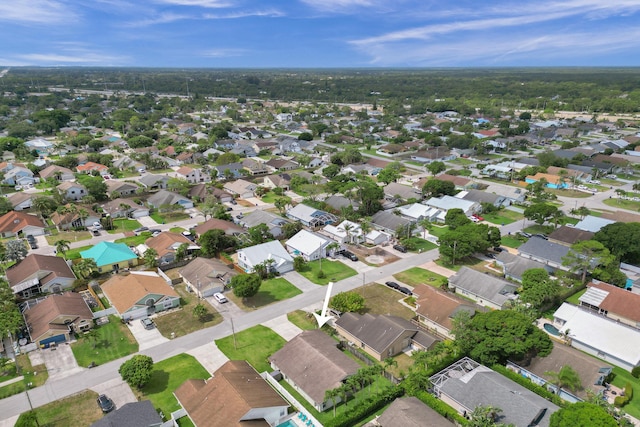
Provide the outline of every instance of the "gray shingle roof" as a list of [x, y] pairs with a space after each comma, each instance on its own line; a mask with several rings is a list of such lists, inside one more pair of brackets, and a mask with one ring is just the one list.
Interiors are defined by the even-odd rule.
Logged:
[[455, 275], [449, 278], [449, 283], [455, 287], [461, 289], [478, 296], [488, 301], [501, 306], [507, 301], [513, 298], [513, 293], [517, 290], [518, 286], [494, 276], [466, 267], [462, 267]]
[[334, 323], [339, 326], [379, 353], [383, 352], [387, 348], [404, 332], [407, 330], [418, 332], [418, 328], [410, 322], [404, 319], [394, 316], [365, 314], [361, 315], [353, 313], [345, 313]]
[[433, 427], [452, 427], [454, 424], [423, 403], [415, 397], [403, 397], [395, 400], [376, 421], [382, 427], [422, 427], [426, 426]]
[[518, 256], [505, 251], [504, 251], [497, 255], [497, 260], [499, 264], [502, 264], [506, 275], [518, 280], [522, 280], [522, 274], [529, 269], [543, 268], [547, 267], [543, 264], [534, 260], [529, 259]]
[[140, 427], [161, 426], [162, 420], [160, 416], [153, 406], [151, 402], [147, 400], [137, 402], [127, 403], [120, 408], [108, 414], [91, 425], [91, 427]]
[[554, 262], [558, 264], [562, 264], [562, 258], [566, 256], [570, 249], [569, 247], [540, 238], [536, 237], [532, 237], [526, 242], [518, 248], [519, 253], [531, 256], [542, 260], [546, 260]]

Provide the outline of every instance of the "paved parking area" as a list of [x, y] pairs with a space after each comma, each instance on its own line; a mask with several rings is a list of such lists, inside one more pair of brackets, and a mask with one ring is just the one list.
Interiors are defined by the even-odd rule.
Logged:
[[220, 303], [212, 296], [204, 298], [218, 313], [219, 313], [226, 319], [233, 317], [239, 317], [243, 315], [244, 311], [239, 307], [235, 303], [229, 299], [227, 303]]
[[119, 378], [117, 378], [103, 383], [91, 388], [91, 390], [99, 394], [104, 394], [113, 400], [116, 408], [121, 408], [124, 404], [132, 402], [137, 402], [137, 400], [129, 385]]
[[158, 345], [169, 341], [169, 339], [164, 337], [158, 330], [157, 328], [149, 329], [150, 330], [145, 329], [139, 318], [131, 321], [128, 325], [129, 328], [139, 345], [139, 351], [141, 351]]
[[53, 378], [58, 379], [73, 375], [87, 368], [79, 367], [71, 350], [71, 346], [63, 343], [54, 350], [50, 349], [41, 349], [33, 351], [28, 354], [31, 361], [32, 365], [45, 364], [51, 380]]
[[272, 329], [286, 340], [289, 341], [302, 332], [300, 328], [289, 321], [286, 315], [282, 315], [263, 323], [263, 325]]
[[211, 342], [185, 352], [195, 357], [198, 361], [209, 373], [213, 373], [229, 360], [217, 347], [214, 342]]

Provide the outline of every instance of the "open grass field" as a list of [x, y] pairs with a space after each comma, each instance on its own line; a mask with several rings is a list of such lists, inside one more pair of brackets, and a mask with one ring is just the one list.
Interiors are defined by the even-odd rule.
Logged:
[[[315, 284], [325, 285], [332, 281], [339, 281], [357, 274], [355, 270], [339, 261], [334, 261], [327, 259], [321, 259], [323, 260], [312, 261], [307, 264], [307, 269], [299, 273]], [[325, 276], [322, 278], [317, 278], [319, 270], [321, 268]]]
[[511, 236], [503, 236], [501, 239], [501, 245], [511, 248], [517, 248], [522, 245], [525, 242], [523, 241]]
[[436, 264], [454, 271], [459, 271], [463, 266], [472, 267], [485, 262], [475, 257], [470, 257], [462, 259], [455, 261], [455, 265], [451, 265], [444, 261], [440, 258], [436, 260]]
[[352, 291], [364, 296], [365, 302], [365, 312], [372, 314], [388, 314], [407, 319], [414, 317], [415, 313], [410, 309], [399, 302], [405, 295], [382, 284], [374, 283], [362, 287], [358, 287]]
[[183, 353], [156, 363], [155, 363], [150, 381], [141, 391], [142, 397], [151, 401], [156, 409], [161, 410], [167, 417], [173, 411], [177, 411], [180, 407], [173, 393], [182, 383], [189, 379], [209, 379], [211, 375], [193, 356]]
[[627, 383], [631, 383], [633, 390], [633, 397], [628, 404], [623, 407], [623, 410], [630, 415], [636, 418], [640, 418], [640, 399], [636, 398], [640, 395], [640, 380], [632, 376], [631, 373], [619, 367], [614, 367], [613, 370], [615, 377], [611, 384], [617, 387], [624, 388]]
[[136, 246], [143, 243], [152, 236], [150, 232], [144, 232], [137, 236], [135, 236], [125, 237], [120, 239], [116, 239], [115, 242], [118, 243], [124, 243], [129, 246]]
[[193, 309], [200, 301], [194, 294], [188, 292], [184, 284], [178, 284], [174, 288], [180, 296], [181, 300], [181, 309], [158, 315], [154, 320], [158, 329], [162, 335], [169, 338], [173, 332], [176, 337], [183, 336], [201, 329], [210, 327], [222, 322], [223, 319], [208, 302], [202, 301], [209, 314], [202, 319], [202, 320], [193, 315]]
[[261, 201], [265, 203], [270, 203], [268, 204], [274, 203], [276, 199], [281, 198], [287, 199], [289, 203], [290, 201], [291, 203], [291, 198], [287, 196], [279, 196], [271, 191], [267, 193], [262, 197], [261, 196]]
[[88, 390], [75, 395], [49, 403], [36, 409], [37, 425], [51, 427], [86, 426], [90, 425], [103, 417], [103, 414], [96, 402], [98, 394]]
[[448, 226], [439, 226], [433, 225], [428, 229], [429, 234], [434, 235], [432, 236], [440, 237], [448, 231]]
[[50, 245], [55, 245], [55, 241], [56, 242], [60, 240], [65, 240], [71, 243], [78, 241], [86, 240], [92, 237], [90, 232], [86, 231], [62, 231], [55, 234], [49, 235], [45, 237], [47, 241]]
[[122, 233], [129, 231], [133, 231], [138, 228], [142, 226], [137, 220], [129, 219], [121, 219], [117, 218], [113, 220], [113, 229], [108, 231], [109, 234]]
[[259, 325], [235, 334], [215, 341], [218, 348], [231, 360], [247, 360], [258, 372], [262, 372], [270, 370], [270, 365], [267, 358], [284, 346], [286, 340], [272, 330], [262, 325]]
[[247, 298], [239, 298], [231, 293], [227, 294], [227, 297], [231, 299], [237, 305], [244, 310], [257, 309], [275, 302], [291, 298], [302, 293], [302, 291], [297, 288], [284, 278], [278, 277], [263, 281], [258, 292], [255, 296]]
[[584, 289], [580, 291], [579, 291], [576, 293], [567, 298], [565, 301], [569, 303], [573, 304], [577, 306], [581, 304], [580, 303], [579, 299], [587, 290], [588, 289]]
[[401, 242], [408, 249], [413, 252], [422, 252], [435, 249], [439, 246], [427, 240], [415, 236], [406, 239], [402, 239]]
[[313, 315], [302, 310], [297, 310], [287, 314], [287, 319], [302, 330], [308, 330], [317, 329], [318, 325], [317, 321]]
[[121, 322], [116, 316], [109, 316], [110, 322], [101, 326], [95, 328], [95, 332], [80, 337], [76, 343], [71, 344], [72, 350], [78, 364], [85, 367], [94, 362], [100, 365], [137, 352], [139, 347], [137, 342], [126, 325]]
[[150, 215], [151, 218], [159, 224], [165, 224], [183, 220], [191, 218], [189, 215], [183, 212], [173, 212], [171, 213], [155, 213]]
[[638, 202], [616, 198], [612, 198], [610, 199], [606, 199], [602, 201], [607, 205], [615, 208], [631, 210], [636, 211], [640, 211], [640, 202]]
[[438, 288], [443, 284], [447, 282], [447, 278], [443, 276], [425, 269], [414, 267], [394, 275], [394, 278], [411, 286], [417, 286], [421, 284], [429, 285]]
[[509, 210], [504, 209], [498, 211], [494, 213], [488, 213], [480, 215], [484, 218], [485, 222], [486, 221], [496, 225], [509, 224], [517, 221], [522, 219], [524, 217], [521, 213]]

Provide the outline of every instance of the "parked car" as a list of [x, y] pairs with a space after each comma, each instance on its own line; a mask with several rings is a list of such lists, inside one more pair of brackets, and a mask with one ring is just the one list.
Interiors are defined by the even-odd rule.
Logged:
[[399, 289], [400, 287], [401, 286], [397, 283], [392, 281], [388, 281], [384, 283], [389, 287], [395, 289]]
[[525, 232], [521, 231], [516, 234], [518, 234], [526, 238], [531, 238], [532, 236], [532, 234]]
[[107, 413], [112, 411], [115, 407], [114, 403], [113, 402], [110, 398], [103, 394], [102, 394], [97, 398], [97, 402], [103, 413]]
[[149, 330], [155, 328], [155, 325], [153, 321], [149, 318], [144, 318], [140, 320], [145, 329]]
[[506, 250], [501, 247], [498, 246], [493, 248], [494, 251], [499, 253], [504, 251]]
[[475, 218], [479, 221], [484, 221], [484, 218], [481, 216], [477, 214], [472, 215], [473, 218]]
[[102, 228], [102, 224], [101, 223], [96, 221], [97, 222], [93, 222], [92, 226], [96, 229], [100, 229]]
[[95, 236], [100, 236], [101, 234], [99, 230], [95, 229], [91, 231], [92, 235]]
[[345, 251], [342, 251], [342, 255], [352, 261], [358, 261], [358, 257], [353, 253], [347, 250], [343, 250]]
[[230, 202], [232, 205], [237, 205], [237, 202], [236, 201], [232, 199]]
[[533, 235], [533, 236], [547, 240], [548, 240], [548, 236], [544, 234], [540, 233], [537, 233]]
[[217, 302], [222, 304], [228, 302], [228, 299], [221, 293], [214, 293], [213, 297]]
[[30, 247], [32, 248], [30, 249], [38, 249], [38, 246], [36, 242], [34, 241], [30, 242], [28, 242]]
[[467, 218], [473, 222], [479, 222], [479, 219], [474, 216], [471, 216]]
[[399, 244], [395, 244], [394, 246], [393, 244], [393, 249], [397, 250], [398, 251], [403, 253], [407, 253], [407, 250], [405, 246]]
[[32, 235], [27, 235], [26, 238], [27, 241], [30, 242], [35, 242], [36, 240], [34, 236]]
[[150, 228], [142, 226], [144, 227], [140, 227], [134, 230], [134, 234], [136, 235], [140, 235], [141, 233], [149, 231], [149, 229]]
[[398, 290], [404, 294], [408, 295], [412, 295], [412, 291], [409, 289], [405, 287], [400, 286], [399, 288], [398, 286]]
[[183, 231], [181, 234], [188, 239], [193, 242], [197, 241], [196, 240], [196, 238], [194, 234], [193, 234], [189, 231]]

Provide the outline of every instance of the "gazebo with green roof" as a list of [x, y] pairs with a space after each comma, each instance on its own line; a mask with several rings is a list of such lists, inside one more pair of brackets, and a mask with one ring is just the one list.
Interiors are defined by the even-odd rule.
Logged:
[[101, 242], [87, 250], [80, 252], [81, 257], [85, 259], [89, 258], [95, 261], [100, 273], [111, 271], [117, 271], [138, 265], [138, 256], [124, 243]]

